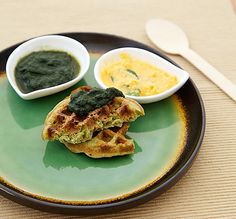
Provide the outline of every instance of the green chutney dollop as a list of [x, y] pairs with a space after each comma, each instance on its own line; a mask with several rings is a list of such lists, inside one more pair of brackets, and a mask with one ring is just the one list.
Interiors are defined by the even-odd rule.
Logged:
[[76, 59], [68, 53], [61, 51], [36, 51], [38, 52], [33, 52], [26, 56], [20, 59], [16, 66], [15, 71], [15, 76], [16, 82], [18, 86], [23, 93], [28, 93], [37, 90], [51, 87], [65, 83], [75, 78], [78, 74], [80, 70], [80, 65]]
[[119, 90], [115, 88], [108, 88], [104, 90], [102, 89], [96, 88], [91, 89], [93, 90], [87, 91], [78, 91], [78, 92], [71, 95], [70, 100], [68, 107], [68, 110], [75, 113], [79, 116], [84, 116], [88, 114], [90, 112], [107, 104], [111, 101], [116, 97], [124, 97], [124, 94]]

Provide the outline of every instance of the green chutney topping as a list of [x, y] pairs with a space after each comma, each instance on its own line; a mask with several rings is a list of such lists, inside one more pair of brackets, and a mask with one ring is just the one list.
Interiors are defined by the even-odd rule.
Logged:
[[68, 106], [68, 110], [75, 113], [79, 116], [84, 116], [86, 115], [90, 112], [107, 104], [111, 101], [116, 97], [124, 97], [124, 94], [119, 90], [115, 88], [108, 88], [105, 90], [97, 88], [93, 88], [92, 90], [85, 92], [87, 91], [78, 91], [78, 92], [71, 95], [71, 97], [70, 102]]
[[26, 56], [20, 59], [16, 66], [15, 71], [15, 76], [17, 84], [22, 92], [27, 93], [37, 90], [47, 88], [65, 83], [73, 79], [78, 75], [80, 68], [78, 61], [73, 57], [67, 53], [62, 51], [40, 51], [36, 52], [33, 52]]

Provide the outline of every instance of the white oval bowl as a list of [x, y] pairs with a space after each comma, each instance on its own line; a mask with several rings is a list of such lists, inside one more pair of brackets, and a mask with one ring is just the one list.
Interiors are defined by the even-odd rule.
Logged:
[[[6, 68], [6, 74], [9, 81], [11, 85], [18, 95], [22, 98], [28, 100], [37, 98], [53, 94], [66, 89], [72, 86], [81, 80], [84, 76], [88, 70], [90, 63], [90, 57], [88, 52], [86, 48], [79, 42], [71, 38], [58, 35], [48, 35], [46, 36], [38, 37], [27, 41], [19, 46], [12, 52], [7, 61]], [[22, 92], [17, 85], [15, 78], [15, 68], [19, 60], [23, 57], [33, 52], [37, 51], [41, 51], [45, 51], [49, 50], [62, 51], [66, 52], [74, 57], [79, 63], [80, 67], [80, 71], [76, 77], [70, 81], [59, 85], [47, 88], [42, 89], [27, 93]]]
[[115, 49], [108, 52], [102, 55], [97, 61], [94, 68], [94, 72], [95, 78], [100, 87], [106, 89], [108, 86], [104, 84], [104, 83], [101, 79], [101, 71], [104, 67], [110, 63], [120, 59], [120, 54], [123, 53], [129, 54], [132, 57], [136, 59], [141, 60], [167, 72], [177, 77], [178, 81], [178, 83], [174, 86], [167, 90], [159, 94], [147, 96], [138, 97], [136, 96], [125, 95], [126, 97], [131, 98], [142, 104], [144, 104], [159, 101], [170, 96], [176, 92], [177, 90], [181, 88], [188, 79], [189, 78], [189, 74], [185, 71], [177, 67], [161, 57], [155, 54], [143, 49], [130, 47], [125, 47], [123, 48]]

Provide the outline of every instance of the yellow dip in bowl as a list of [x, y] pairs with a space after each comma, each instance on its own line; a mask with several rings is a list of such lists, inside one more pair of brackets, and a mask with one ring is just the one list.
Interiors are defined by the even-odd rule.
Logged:
[[178, 80], [176, 76], [163, 70], [158, 68], [155, 66], [138, 59], [134, 58], [126, 53], [120, 53], [120, 59], [109, 63], [104, 66], [101, 70], [101, 79], [107, 87], [114, 87], [122, 91], [124, 94], [134, 96], [149, 96], [161, 93], [169, 89], [177, 84]]

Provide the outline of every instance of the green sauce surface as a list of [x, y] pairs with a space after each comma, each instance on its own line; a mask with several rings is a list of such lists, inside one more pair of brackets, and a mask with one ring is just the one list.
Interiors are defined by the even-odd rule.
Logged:
[[123, 93], [119, 90], [115, 88], [108, 88], [105, 90], [97, 88], [93, 88], [92, 90], [88, 91], [78, 91], [78, 92], [71, 95], [71, 99], [69, 104], [68, 106], [68, 110], [74, 112], [79, 116], [83, 116], [88, 114], [90, 112], [107, 104], [114, 99], [114, 98], [119, 96], [124, 97]]
[[80, 68], [78, 61], [73, 57], [67, 53], [62, 51], [39, 51], [37, 52], [33, 52], [26, 56], [20, 59], [16, 66], [15, 71], [15, 76], [17, 84], [20, 89], [23, 93], [28, 93], [37, 90], [51, 87], [65, 83], [73, 79], [78, 75]]

